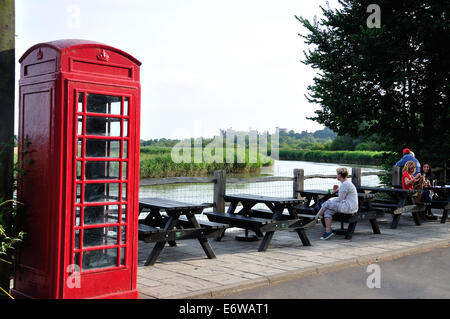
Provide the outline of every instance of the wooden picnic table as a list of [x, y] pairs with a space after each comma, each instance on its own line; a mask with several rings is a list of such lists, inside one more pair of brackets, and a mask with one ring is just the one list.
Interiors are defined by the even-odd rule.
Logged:
[[209, 243], [207, 238], [220, 236], [228, 225], [199, 221], [194, 216], [201, 213], [206, 206], [158, 198], [141, 198], [139, 201], [139, 210], [141, 214], [144, 209], [150, 211], [145, 219], [139, 221], [139, 239], [145, 242], [156, 242], [155, 246], [146, 261], [145, 266], [154, 264], [167, 242], [172, 246], [176, 246], [175, 240], [190, 239], [198, 239], [207, 257], [211, 259], [216, 257]]
[[[340, 235], [345, 235], [345, 239], [351, 239], [357, 224], [358, 220], [369, 220], [373, 231], [376, 234], [381, 234], [376, 218], [381, 216], [376, 211], [372, 209], [372, 202], [375, 198], [375, 194], [358, 193], [358, 210], [355, 214], [335, 213], [332, 220], [341, 222], [341, 229], [337, 230], [333, 230], [334, 233]], [[333, 193], [321, 190], [302, 190], [297, 192], [305, 199], [304, 205], [298, 210], [302, 213], [316, 215], [320, 209], [319, 203], [322, 203], [333, 197], [337, 197], [339, 193]], [[347, 229], [343, 228], [345, 222], [349, 224]], [[322, 219], [322, 223], [325, 227], [324, 219]]]
[[[294, 207], [302, 204], [304, 200], [293, 198], [288, 198], [265, 196], [246, 194], [240, 194], [236, 195], [224, 195], [225, 201], [231, 203], [226, 213], [216, 212], [205, 212], [204, 215], [208, 216], [208, 219], [215, 222], [225, 223], [232, 227], [242, 228], [246, 230], [246, 237], [248, 237], [248, 230], [254, 231], [260, 237], [264, 237], [257, 251], [265, 251], [268, 247], [275, 231], [279, 231], [291, 229], [295, 230], [300, 238], [304, 246], [311, 246], [310, 242], [306, 234], [305, 229], [316, 223], [313, 217], [308, 220], [300, 219], [296, 213]], [[264, 204], [269, 210], [252, 209], [257, 204]], [[242, 209], [236, 212], [239, 203], [242, 203]], [[287, 213], [283, 213], [286, 208]], [[222, 239], [219, 236], [218, 240]]]
[[415, 199], [420, 192], [417, 190], [408, 190], [395, 188], [381, 187], [357, 187], [358, 192], [368, 192], [372, 194], [385, 194], [386, 198], [377, 197], [371, 204], [373, 209], [393, 214], [393, 218], [390, 229], [394, 229], [397, 228], [400, 216], [405, 213], [411, 213], [416, 225], [421, 225], [419, 214], [425, 212], [426, 208], [429, 204], [415, 201]]
[[441, 223], [445, 223], [447, 219], [449, 210], [450, 208], [450, 186], [437, 186], [431, 187], [427, 186], [422, 189], [427, 190], [431, 190], [438, 194], [437, 198], [431, 200], [431, 208], [438, 209], [443, 209], [443, 213], [441, 219]]

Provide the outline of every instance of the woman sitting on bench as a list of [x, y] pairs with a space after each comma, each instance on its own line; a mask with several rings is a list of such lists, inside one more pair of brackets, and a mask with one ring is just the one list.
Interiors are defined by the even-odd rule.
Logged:
[[322, 206], [317, 215], [317, 217], [324, 216], [325, 220], [325, 232], [320, 239], [325, 240], [329, 239], [330, 237], [334, 235], [331, 228], [332, 216], [337, 212], [342, 213], [352, 214], [358, 212], [358, 196], [356, 188], [351, 181], [347, 180], [349, 173], [347, 168], [337, 168], [337, 179], [343, 184], [338, 188], [332, 191], [334, 193], [338, 192], [338, 197], [329, 199], [329, 200], [322, 204]]

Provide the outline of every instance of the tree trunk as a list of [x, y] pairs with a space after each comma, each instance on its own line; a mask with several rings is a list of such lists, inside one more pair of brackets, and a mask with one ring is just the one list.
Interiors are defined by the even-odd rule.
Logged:
[[[15, 7], [14, 0], [0, 0], [0, 101], [0, 199], [7, 200], [13, 198], [14, 132], [14, 107], [15, 85]], [[9, 293], [10, 277], [12, 265], [0, 260], [0, 286]], [[11, 222], [7, 220], [3, 219], [3, 226], [8, 234], [11, 227]], [[12, 260], [7, 256], [0, 255], [0, 258], [7, 260]], [[0, 298], [10, 298], [2, 292]]]

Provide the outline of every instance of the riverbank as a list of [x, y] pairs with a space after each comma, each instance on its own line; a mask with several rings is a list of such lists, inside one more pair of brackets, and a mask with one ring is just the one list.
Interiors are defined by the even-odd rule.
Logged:
[[371, 165], [376, 166], [381, 165], [381, 160], [383, 152], [371, 151], [334, 151], [312, 150], [290, 150], [280, 149], [279, 154], [280, 160], [285, 160], [308, 161], [312, 162], [335, 163], [343, 163], [365, 165]]
[[223, 152], [223, 159], [221, 163], [203, 161], [199, 163], [195, 161], [195, 157], [193, 152], [189, 162], [185, 162], [177, 163], [173, 161], [171, 152], [173, 148], [161, 147], [142, 147], [140, 157], [140, 178], [156, 178], [182, 176], [202, 176], [211, 175], [216, 170], [224, 170], [228, 173], [233, 174], [243, 174], [258, 173], [261, 168], [273, 165], [274, 160], [261, 154], [257, 154], [257, 161], [253, 163], [249, 159], [248, 149], [246, 151], [244, 163], [238, 163], [236, 152], [233, 163], [227, 163], [225, 157], [226, 151]]

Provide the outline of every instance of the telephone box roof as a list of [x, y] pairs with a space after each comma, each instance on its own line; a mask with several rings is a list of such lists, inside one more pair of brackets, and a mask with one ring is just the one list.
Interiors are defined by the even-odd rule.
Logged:
[[97, 42], [88, 40], [76, 39], [61, 39], [63, 40], [58, 40], [42, 43], [37, 44], [28, 49], [22, 56], [19, 60], [19, 62], [22, 62], [28, 54], [38, 48], [43, 47], [49, 47], [54, 49], [58, 51], [62, 54], [70, 51], [74, 49], [87, 48], [97, 48], [110, 50], [115, 52], [124, 56], [139, 66], [141, 65], [141, 62], [129, 54], [123, 51], [113, 47]]

